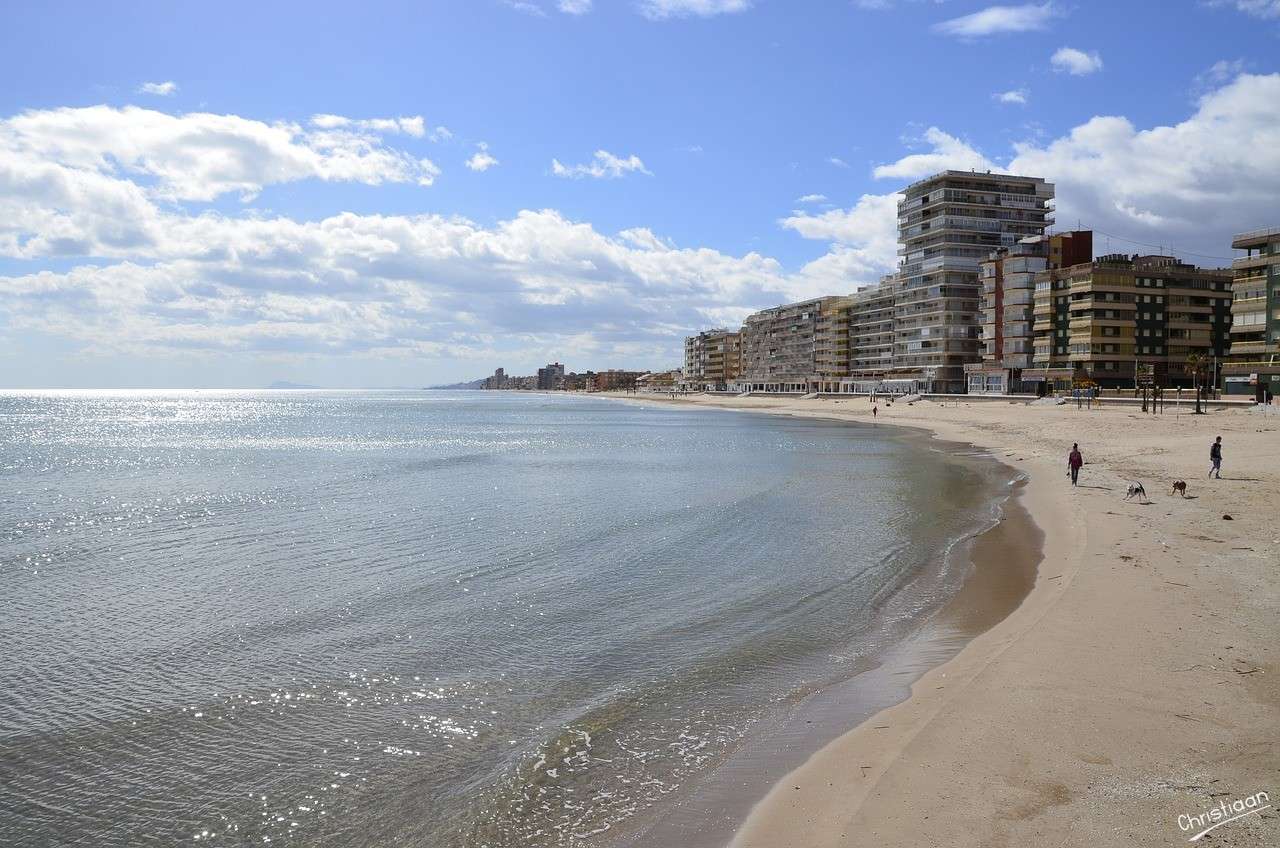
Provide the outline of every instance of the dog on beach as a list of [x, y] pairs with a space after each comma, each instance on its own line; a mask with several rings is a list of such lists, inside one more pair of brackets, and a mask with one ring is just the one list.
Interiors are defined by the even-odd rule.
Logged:
[[1142, 483], [1136, 481], [1129, 483], [1125, 500], [1141, 498], [1141, 502], [1145, 503], [1149, 501]]
[[1184, 499], [1186, 496], [1186, 491], [1187, 485], [1185, 481], [1181, 480], [1178, 480], [1173, 482], [1171, 494], [1180, 494]]

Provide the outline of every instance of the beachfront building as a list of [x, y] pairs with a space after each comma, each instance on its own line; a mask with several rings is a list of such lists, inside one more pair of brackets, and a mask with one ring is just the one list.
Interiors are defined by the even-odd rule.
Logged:
[[1169, 387], [1192, 387], [1194, 375], [1187, 368], [1188, 358], [1195, 353], [1214, 361], [1223, 359], [1229, 345], [1232, 278], [1229, 270], [1199, 268], [1168, 256], [1111, 254], [1086, 263], [1039, 272], [1035, 279], [1034, 337], [1032, 369], [1023, 372], [1023, 380], [1042, 381], [1059, 390], [1086, 383], [1108, 388], [1134, 388], [1141, 377], [1148, 376], [1154, 385]]
[[711, 329], [685, 339], [685, 361], [683, 371], [683, 383], [687, 388], [698, 391], [709, 390], [724, 390], [739, 377], [741, 370], [741, 332], [724, 329]]
[[564, 375], [560, 380], [559, 388], [565, 391], [589, 391], [593, 390], [596, 373], [594, 371], [588, 370], [582, 373], [570, 372]]
[[509, 379], [505, 373], [505, 368], [497, 368], [492, 376], [485, 378], [482, 385], [485, 390], [500, 390], [508, 388]]
[[742, 374], [732, 387], [740, 391], [795, 392], [836, 392], [849, 372], [849, 309], [853, 298], [841, 296], [829, 296], [764, 310], [748, 316], [741, 330]]
[[563, 364], [556, 362], [539, 369], [537, 373], [537, 390], [558, 390], [563, 388], [565, 373], [565, 368]]
[[982, 328], [980, 339], [982, 344], [982, 362], [965, 365], [968, 394], [1004, 394], [1037, 391], [1037, 383], [1023, 383], [1023, 371], [1031, 367], [1033, 358], [1035, 277], [1041, 271], [1090, 262], [1092, 258], [1092, 231], [1073, 231], [1049, 236], [1041, 235], [1027, 237], [1010, 246], [996, 249], [980, 265]]
[[852, 295], [849, 310], [849, 341], [850, 357], [848, 383], [850, 390], [860, 390], [860, 386], [872, 386], [882, 380], [891, 367], [893, 358], [895, 297], [897, 282], [896, 275], [886, 275], [877, 285], [862, 287]]
[[676, 390], [683, 379], [683, 373], [681, 369], [674, 369], [643, 374], [636, 378], [635, 388], [639, 392], [668, 392]]
[[614, 369], [594, 373], [593, 381], [588, 390], [597, 391], [631, 391], [635, 389], [637, 379], [646, 372]]
[[1011, 246], [1024, 237], [1040, 235], [1052, 221], [1050, 208], [1055, 186], [1040, 178], [979, 172], [945, 171], [905, 187], [898, 209], [899, 253], [902, 257], [896, 300], [892, 375], [899, 379], [918, 379], [935, 392], [965, 392], [964, 364], [981, 361], [979, 264], [993, 249]]
[[1236, 235], [1231, 246], [1245, 254], [1232, 260], [1233, 290], [1230, 353], [1222, 369], [1223, 389], [1227, 394], [1252, 396], [1260, 402], [1268, 402], [1280, 393], [1280, 226]]

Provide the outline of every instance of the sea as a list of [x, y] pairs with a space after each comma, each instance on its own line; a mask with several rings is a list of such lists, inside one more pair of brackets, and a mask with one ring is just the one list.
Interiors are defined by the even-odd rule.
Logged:
[[194, 845], [501, 847], [650, 845], [673, 815], [691, 822], [723, 812], [697, 807], [728, 762], [744, 762], [818, 693], [848, 685], [955, 595], [968, 567], [955, 545], [996, 523], [1014, 477], [1010, 469], [897, 428], [552, 394], [464, 391], [3, 391], [0, 405], [0, 846], [153, 846]]

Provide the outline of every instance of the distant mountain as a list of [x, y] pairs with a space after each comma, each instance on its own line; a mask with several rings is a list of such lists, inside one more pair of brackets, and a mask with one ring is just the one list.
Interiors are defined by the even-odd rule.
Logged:
[[444, 385], [427, 386], [426, 389], [435, 390], [479, 390], [483, 388], [485, 378], [481, 378], [473, 381]]
[[265, 388], [272, 390], [313, 390], [323, 388], [318, 386], [294, 383], [287, 381], [275, 381]]

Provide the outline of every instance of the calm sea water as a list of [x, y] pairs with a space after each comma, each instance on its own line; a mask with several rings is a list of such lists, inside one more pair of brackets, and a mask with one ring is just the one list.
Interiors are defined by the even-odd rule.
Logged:
[[641, 831], [749, 738], [754, 724], [849, 670], [945, 598], [961, 576], [942, 556], [952, 542], [985, 520], [1001, 481], [888, 430], [753, 415], [644, 407], [591, 398], [448, 392], [55, 392], [0, 395], [0, 845], [235, 845], [593, 846]]

